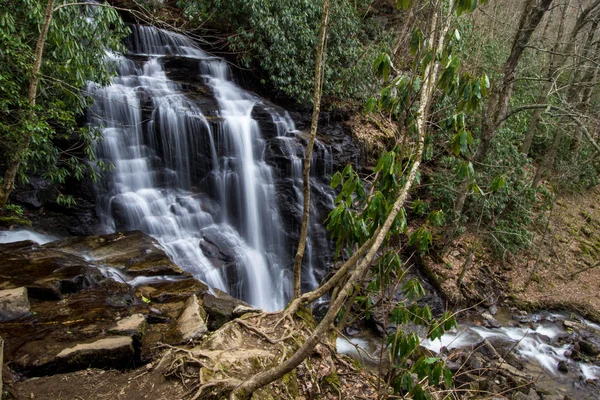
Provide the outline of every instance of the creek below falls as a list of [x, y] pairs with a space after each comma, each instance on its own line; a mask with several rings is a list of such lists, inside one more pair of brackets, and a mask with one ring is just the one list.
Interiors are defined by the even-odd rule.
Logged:
[[[112, 85], [103, 88], [91, 83], [87, 89], [95, 101], [88, 113], [88, 123], [102, 129], [103, 139], [96, 144], [97, 156], [117, 167], [111, 172], [106, 172], [95, 187], [97, 212], [101, 220], [101, 233], [140, 230], [155, 238], [178, 266], [212, 288], [219, 289], [252, 305], [269, 311], [282, 309], [290, 297], [292, 289], [292, 262], [302, 214], [302, 162], [306, 140], [287, 111], [238, 86], [233, 72], [225, 60], [208, 54], [184, 36], [151, 27], [131, 25], [132, 33], [127, 41], [129, 52], [123, 56], [110, 55], [119, 71]], [[448, 333], [439, 341], [422, 343], [430, 351], [447, 355], [458, 350], [471, 351], [485, 339], [498, 343], [516, 354], [523, 364], [523, 371], [539, 378], [538, 385], [580, 398], [600, 398], [585, 385], [586, 380], [600, 379], [600, 365], [596, 358], [574, 356], [582, 339], [598, 347], [600, 343], [600, 327], [582, 319], [574, 325], [569, 325], [569, 315], [544, 312], [514, 320], [512, 315], [498, 314], [492, 327], [479, 326], [473, 318], [462, 322], [458, 331]], [[329, 270], [333, 256], [331, 244], [321, 223], [333, 205], [333, 193], [328, 185], [334, 166], [332, 146], [323, 139], [316, 143], [311, 180], [311, 222], [302, 279], [304, 291], [316, 287]], [[350, 339], [338, 339], [338, 351], [364, 359], [368, 365], [369, 357], [378, 360], [379, 339], [363, 332]], [[25, 230], [0, 232], [0, 243], [30, 240], [42, 244], [59, 239]], [[139, 277], [127, 282], [134, 286], [144, 284], [148, 278]], [[176, 279], [164, 276], [150, 279]]]

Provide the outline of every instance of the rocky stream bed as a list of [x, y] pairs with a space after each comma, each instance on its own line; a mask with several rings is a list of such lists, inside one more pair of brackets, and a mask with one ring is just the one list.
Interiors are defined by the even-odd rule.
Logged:
[[[209, 288], [174, 264], [155, 240], [139, 231], [59, 239], [24, 231], [0, 232], [0, 250], [0, 335], [5, 339], [4, 398], [57, 398], [57, 391], [65, 391], [66, 398], [81, 398], [76, 389], [59, 384], [69, 379], [81, 383], [80, 392], [92, 399], [104, 397], [92, 393], [94, 388], [107, 395], [113, 388], [101, 385], [91, 378], [108, 379], [121, 386], [122, 393], [114, 398], [136, 398], [144, 387], [146, 398], [182, 398], [186, 392], [179, 379], [169, 380], [166, 367], [160, 363], [166, 351], [180, 345], [206, 356], [209, 350], [215, 365], [239, 368], [248, 374], [259, 360], [265, 363], [282, 356], [280, 351], [241, 331], [244, 326], [231, 321], [237, 317], [247, 320], [260, 311], [224, 293]], [[462, 320], [459, 330], [446, 334], [440, 341], [423, 343], [422, 351], [442, 355], [454, 373], [457, 392], [476, 398], [545, 399], [598, 399], [600, 391], [600, 326], [573, 314], [554, 312], [529, 313], [516, 309], [494, 308], [476, 311]], [[368, 367], [379, 361], [377, 334], [354, 330], [349, 340], [337, 339], [337, 351], [362, 359]], [[320, 349], [320, 381], [327, 382], [333, 371], [364, 375], [367, 382], [376, 380], [376, 373], [349, 369], [351, 363]], [[271, 389], [285, 397], [310, 393], [318, 394], [312, 378], [303, 382], [302, 367], [294, 376], [296, 389], [284, 395], [288, 382]], [[361, 391], [374, 396], [374, 384], [365, 384]], [[141, 373], [144, 379], [135, 378], [138, 389], [132, 390], [131, 381]]]

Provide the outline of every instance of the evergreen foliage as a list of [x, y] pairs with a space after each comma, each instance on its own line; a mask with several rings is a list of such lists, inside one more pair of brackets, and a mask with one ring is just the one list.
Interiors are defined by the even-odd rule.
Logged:
[[[231, 32], [228, 38], [230, 49], [237, 53], [241, 65], [249, 68], [258, 67], [264, 78], [264, 83], [303, 104], [311, 104], [314, 72], [314, 56], [321, 17], [321, 0], [215, 0], [201, 1], [179, 1], [189, 19]], [[323, 91], [324, 97], [331, 96], [343, 99], [363, 99], [374, 90], [370, 67], [375, 54], [389, 45], [381, 27], [365, 15], [369, 6], [359, 6], [349, 1], [337, 1], [332, 3], [330, 23], [328, 29], [327, 52]]]
[[[121, 41], [127, 31], [115, 10], [107, 6], [94, 7], [77, 5], [60, 6], [69, 3], [67, 0], [55, 1], [55, 9], [46, 42], [39, 76], [40, 80], [35, 107], [31, 108], [28, 97], [28, 88], [35, 59], [35, 49], [47, 2], [36, 0], [11, 1], [3, 0], [0, 15], [0, 146], [3, 163], [7, 163], [15, 152], [22, 152], [20, 175], [21, 181], [27, 181], [29, 174], [40, 174], [62, 184], [69, 175], [81, 180], [86, 173], [98, 174], [86, 161], [96, 161], [100, 167], [107, 167], [99, 160], [94, 160], [93, 141], [99, 138], [98, 131], [89, 127], [82, 127], [79, 118], [85, 112], [90, 100], [84, 90], [89, 81], [102, 85], [109, 83], [114, 70], [111, 58], [107, 56], [107, 51], [118, 51], [122, 49]], [[73, 144], [67, 149], [58, 148], [59, 142]], [[30, 146], [25, 148], [25, 136], [31, 134]], [[63, 201], [69, 202], [68, 197], [62, 197]]]

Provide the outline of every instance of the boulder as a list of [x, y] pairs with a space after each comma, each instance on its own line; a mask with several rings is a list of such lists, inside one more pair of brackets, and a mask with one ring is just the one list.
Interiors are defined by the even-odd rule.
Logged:
[[124, 318], [118, 321], [114, 327], [109, 330], [109, 333], [115, 335], [129, 336], [139, 341], [145, 334], [147, 326], [147, 321], [143, 314], [139, 313]]
[[235, 318], [234, 311], [238, 305], [243, 305], [249, 307], [247, 304], [217, 289], [214, 289], [215, 295], [209, 293], [204, 296], [203, 301], [203, 307], [208, 315], [208, 327], [211, 331], [216, 330], [228, 322]]
[[598, 346], [591, 342], [587, 340], [581, 340], [579, 343], [579, 348], [581, 352], [588, 355], [588, 356], [595, 357], [599, 355], [600, 353]]
[[569, 371], [568, 365], [566, 361], [562, 360], [564, 361], [560, 361], [557, 366], [558, 370], [559, 371], [563, 373], [568, 373]]
[[6, 321], [16, 319], [30, 314], [30, 306], [28, 298], [27, 290], [24, 286], [19, 288], [4, 290], [0, 290], [0, 321]]
[[175, 328], [177, 337], [180, 342], [188, 342], [192, 340], [201, 338], [207, 333], [208, 329], [205, 322], [206, 318], [206, 312], [200, 305], [196, 295], [192, 295], [186, 302], [184, 307], [177, 321]]
[[493, 317], [491, 313], [487, 312], [482, 312], [481, 316], [484, 322], [484, 326], [488, 327], [489, 328], [500, 328], [501, 324]]
[[54, 366], [57, 370], [68, 371], [83, 369], [90, 367], [105, 368], [122, 368], [132, 364], [134, 357], [133, 341], [131, 337], [119, 336], [114, 336], [101, 339], [88, 343], [81, 343], [69, 348], [66, 348], [57, 354], [54, 362]]

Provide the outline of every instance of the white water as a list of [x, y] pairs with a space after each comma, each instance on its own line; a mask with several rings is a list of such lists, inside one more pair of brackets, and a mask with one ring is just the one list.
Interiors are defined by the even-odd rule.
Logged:
[[[212, 287], [219, 288], [258, 307], [269, 310], [281, 309], [290, 295], [291, 285], [289, 266], [283, 264], [291, 259], [280, 215], [271, 167], [264, 162], [265, 143], [258, 124], [250, 115], [259, 98], [231, 82], [229, 68], [223, 60], [208, 55], [183, 36], [148, 27], [132, 27], [133, 32], [129, 45], [131, 53], [137, 57], [115, 58], [120, 64], [119, 75], [110, 87], [100, 88], [90, 85], [89, 90], [96, 99], [89, 118], [91, 124], [103, 127], [104, 139], [96, 146], [99, 156], [115, 165], [116, 169], [97, 189], [101, 211], [108, 231], [131, 229], [140, 229], [156, 238], [176, 263]], [[203, 111], [186, 95], [183, 86], [167, 78], [162, 62], [171, 55], [197, 62], [199, 75], [212, 91], [217, 103], [217, 111]], [[235, 255], [234, 266], [220, 267], [207, 258], [199, 246], [200, 242], [214, 245]], [[272, 116], [282, 138], [295, 135], [295, 129], [289, 116], [272, 111]], [[292, 160], [294, 179], [301, 176], [301, 159]], [[313, 277], [311, 264], [306, 276]], [[307, 258], [311, 260], [310, 243]]]
[[[533, 329], [518, 327], [487, 328], [476, 326], [464, 326], [459, 329], [448, 332], [436, 341], [425, 340], [420, 344], [438, 354], [443, 346], [449, 349], [463, 348], [477, 344], [484, 339], [495, 338], [514, 343], [516, 352], [522, 357], [537, 364], [552, 375], [559, 376], [558, 365], [559, 361], [568, 361], [566, 353], [572, 349], [572, 345], [566, 344], [562, 345], [556, 344], [553, 340], [567, 333], [559, 323], [543, 321]], [[584, 379], [600, 379], [600, 367], [578, 361], [576, 365]], [[553, 318], [565, 319], [566, 315], [552, 314]]]
[[58, 240], [58, 238], [53, 236], [43, 234], [29, 230], [19, 229], [20, 230], [8, 231], [0, 231], [0, 243], [10, 243], [28, 240], [35, 242], [41, 245], [53, 241]]

